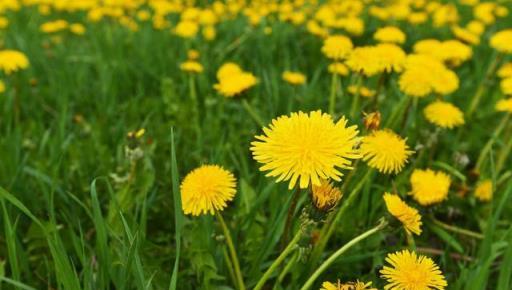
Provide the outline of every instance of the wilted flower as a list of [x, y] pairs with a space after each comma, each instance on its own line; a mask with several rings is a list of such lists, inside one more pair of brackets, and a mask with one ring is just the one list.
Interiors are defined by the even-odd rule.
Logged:
[[339, 188], [333, 186], [332, 183], [327, 180], [322, 179], [320, 182], [322, 184], [318, 185], [312, 185], [312, 196], [313, 202], [316, 208], [322, 210], [326, 211], [334, 207], [342, 197], [342, 194]]

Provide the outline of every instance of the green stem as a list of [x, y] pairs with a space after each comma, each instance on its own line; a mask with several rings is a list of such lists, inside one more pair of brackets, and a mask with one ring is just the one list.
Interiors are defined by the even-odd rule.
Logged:
[[495, 140], [504, 128], [506, 125], [509, 119], [511, 114], [507, 113], [503, 118], [499, 124], [495, 129], [491, 137], [485, 145], [479, 155], [475, 168], [475, 170], [479, 172], [484, 161]]
[[[276, 286], [281, 283], [284, 278], [286, 275], [295, 264], [298, 259], [299, 255], [297, 252], [292, 256], [292, 257], [283, 270], [278, 277]], [[274, 289], [276, 288], [275, 286]]]
[[265, 123], [264, 123], [259, 115], [249, 103], [244, 99], [241, 100], [242, 105], [247, 112], [252, 118], [261, 128], [265, 127]]
[[356, 93], [353, 99], [350, 114], [351, 118], [354, 118], [356, 114], [358, 107], [359, 107], [360, 91], [361, 86], [363, 78], [362, 75], [358, 75], [357, 77], [356, 86]]
[[227, 250], [225, 246], [223, 246], [222, 249], [223, 254], [230, 277], [232, 281], [236, 286], [237, 283], [237, 279], [235, 274], [233, 270], [233, 266]]
[[318, 277], [337, 259], [348, 250], [352, 247], [368, 237], [374, 234], [383, 229], [387, 226], [387, 221], [382, 218], [377, 226], [367, 231], [353, 239], [339, 249], [326, 260], [322, 264], [310, 277], [302, 287], [301, 290], [306, 290], [310, 289], [313, 284]]
[[432, 223], [446, 230], [463, 235], [471, 237], [482, 240], [484, 239], [484, 235], [479, 233], [478, 233], [465, 229], [450, 225], [447, 224], [440, 221], [433, 217], [429, 218], [432, 222]]
[[240, 290], [244, 290], [246, 289], [241, 272], [240, 267], [239, 261], [237, 255], [229, 230], [222, 216], [219, 212], [216, 211], [215, 213], [223, 231], [232, 261], [236, 278], [238, 283], [238, 287]]
[[[512, 150], [512, 140], [511, 136], [512, 132], [510, 132], [509, 133], [505, 139], [505, 140], [509, 140], [508, 141], [504, 148], [501, 150], [497, 160], [496, 167], [496, 172], [499, 173], [503, 167]], [[509, 131], [510, 131], [511, 127], [509, 125]], [[509, 115], [511, 114], [506, 114]]]
[[415, 251], [416, 251], [416, 246], [415, 241], [413, 236], [411, 232], [406, 231], [406, 237], [408, 245], [410, 249], [410, 250]]
[[477, 89], [475, 94], [472, 98], [472, 100], [466, 113], [466, 116], [468, 120], [477, 108], [486, 89], [487, 85], [488, 82], [493, 75], [496, 68], [501, 59], [501, 54], [498, 54], [493, 60], [489, 66], [487, 71], [484, 77], [480, 83]]
[[292, 240], [285, 249], [281, 253], [278, 257], [271, 265], [263, 275], [257, 283], [253, 290], [261, 290], [265, 284], [265, 282], [269, 279], [272, 274], [279, 266], [290, 253], [294, 250], [296, 245], [300, 239], [302, 235], [302, 233], [300, 229], [296, 234]]
[[330, 92], [329, 101], [329, 114], [333, 117], [334, 117], [336, 106], [336, 100], [337, 82], [338, 82], [337, 78], [337, 74], [333, 73], [332, 75]]

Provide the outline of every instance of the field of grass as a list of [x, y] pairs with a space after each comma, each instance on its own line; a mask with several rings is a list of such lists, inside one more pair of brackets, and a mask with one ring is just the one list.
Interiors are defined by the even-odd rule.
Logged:
[[[0, 0], [0, 289], [60, 289], [67, 290], [142, 289], [290, 289], [377, 289], [422, 290], [433, 289], [512, 290], [512, 5], [510, 1], [335, 0], [255, 1], [108, 0]], [[182, 182], [191, 171], [215, 164], [232, 173], [236, 181], [234, 197], [221, 196], [227, 204], [214, 210], [193, 215], [185, 209], [192, 203], [186, 193], [206, 199], [215, 193], [216, 180], [211, 173], [190, 182], [200, 190], [190, 191]], [[390, 265], [388, 254], [404, 250], [433, 259], [447, 285], [424, 282], [434, 272], [413, 263], [398, 270], [399, 282], [393, 289], [381, 269]], [[343, 155], [334, 144], [340, 140], [332, 124], [344, 119], [359, 131], [349, 148], [356, 156]], [[270, 133], [282, 128], [277, 118], [286, 115], [293, 122], [297, 112], [305, 112], [306, 124], [289, 126], [275, 141]], [[295, 164], [283, 170], [281, 178], [262, 166], [270, 162]], [[237, 64], [244, 72], [230, 71], [221, 79], [218, 70], [227, 63]], [[311, 123], [317, 110], [329, 115], [324, 127]], [[285, 71], [300, 72], [296, 85], [282, 78]], [[389, 193], [405, 202], [393, 209], [383, 193]], [[333, 162], [327, 150], [349, 160], [345, 167]], [[429, 168], [439, 174], [411, 178]], [[386, 131], [389, 135], [369, 145], [371, 138]], [[335, 42], [326, 46], [336, 35], [352, 43]], [[307, 166], [313, 169], [307, 182], [303, 181]], [[187, 62], [198, 70], [189, 72], [183, 64]], [[436, 44], [420, 42], [426, 39], [437, 39]], [[342, 173], [341, 180], [332, 172], [334, 168]], [[293, 185], [293, 172], [301, 177]], [[270, 140], [273, 145], [259, 150]], [[454, 105], [439, 108], [431, 104]], [[341, 191], [342, 197], [329, 195]], [[321, 197], [328, 202], [320, 207]]]

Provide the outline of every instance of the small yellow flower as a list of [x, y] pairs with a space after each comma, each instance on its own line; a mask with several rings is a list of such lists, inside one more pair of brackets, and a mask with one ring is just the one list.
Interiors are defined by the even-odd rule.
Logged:
[[204, 165], [190, 172], [184, 179], [181, 184], [181, 188], [182, 207], [185, 214], [190, 214], [194, 216], [198, 216], [202, 214], [213, 214], [217, 211], [222, 211], [227, 205], [227, 203], [233, 199], [236, 192], [236, 180], [232, 173], [216, 165]]
[[207, 25], [209, 26], [205, 26], [202, 30], [202, 34], [204, 38], [205, 39], [209, 41], [210, 41], [215, 39], [217, 34], [216, 29], [213, 25]]
[[412, 189], [410, 193], [413, 197], [420, 205], [427, 206], [439, 203], [447, 199], [451, 180], [450, 176], [443, 172], [439, 171], [434, 171], [430, 169], [423, 170], [415, 169], [410, 178]]
[[491, 180], [489, 178], [478, 183], [475, 189], [474, 194], [477, 199], [483, 202], [487, 202], [491, 200], [493, 195], [493, 185]]
[[47, 22], [41, 25], [40, 28], [41, 31], [47, 33], [54, 33], [67, 29], [69, 25], [67, 21], [63, 20], [54, 20], [56, 21]]
[[186, 21], [180, 21], [176, 26], [174, 29], [174, 33], [179, 36], [183, 38], [192, 38], [196, 36], [199, 30], [199, 26], [197, 22], [185, 20]]
[[195, 60], [199, 59], [200, 55], [199, 51], [194, 49], [191, 49], [187, 51], [187, 58], [190, 60]]
[[417, 235], [420, 235], [422, 231], [421, 228], [422, 223], [421, 220], [421, 216], [415, 208], [411, 207], [401, 200], [399, 196], [395, 194], [391, 194], [386, 192], [383, 197], [388, 211], [396, 218], [402, 223], [405, 229], [409, 233], [413, 233]]
[[502, 80], [501, 79], [500, 85], [501, 91], [506, 95], [512, 95], [512, 77], [509, 77]]
[[180, 69], [183, 71], [191, 73], [202, 73], [203, 71], [203, 67], [199, 62], [191, 60], [189, 60], [180, 64]]
[[[359, 86], [359, 95], [362, 97], [367, 98], [371, 98], [376, 95], [375, 94], [376, 92], [364, 86]], [[350, 85], [347, 89], [347, 90], [350, 94], [355, 95], [358, 93], [358, 86], [356, 85]]]
[[312, 187], [312, 198], [315, 205], [318, 209], [326, 211], [334, 207], [342, 197], [342, 194], [339, 188], [333, 186], [332, 183], [327, 180], [322, 179], [320, 186], [314, 185]]
[[342, 76], [347, 76], [349, 72], [349, 71], [346, 65], [340, 62], [336, 62], [329, 64], [328, 69], [329, 73], [334, 74], [336, 74]]
[[305, 83], [306, 81], [306, 76], [300, 72], [286, 71], [282, 74], [283, 81], [284, 80], [290, 84], [293, 85], [301, 85]]
[[512, 78], [512, 62], [509, 62], [501, 66], [499, 70], [497, 71], [497, 75], [501, 78]]
[[497, 32], [490, 39], [490, 46], [500, 52], [510, 54], [512, 53], [512, 29], [508, 29]]
[[322, 47], [322, 53], [329, 58], [335, 60], [341, 60], [347, 57], [347, 56], [351, 51], [353, 47], [352, 41], [348, 37], [341, 35], [337, 35], [333, 36], [329, 36], [327, 39], [326, 38]]
[[352, 169], [350, 160], [361, 157], [355, 147], [358, 141], [357, 135], [358, 131], [356, 126], [347, 127], [347, 120], [343, 117], [335, 123], [330, 115], [319, 111], [314, 111], [309, 113], [300, 112], [275, 118], [268, 127], [263, 128], [264, 135], [256, 136], [256, 140], [251, 143], [251, 149], [254, 159], [263, 165], [259, 170], [264, 171], [269, 171], [266, 176], [277, 177], [277, 182], [289, 180], [289, 189], [293, 188], [298, 181], [299, 188], [306, 188], [311, 184], [321, 186], [321, 179], [332, 179], [338, 181], [343, 174], [338, 169]]
[[454, 26], [453, 28], [452, 26], [452, 31], [455, 37], [456, 38], [464, 42], [468, 43], [472, 45], [478, 45], [480, 42], [480, 36], [469, 30], [458, 26]]
[[223, 79], [232, 76], [230, 75], [238, 74], [242, 73], [242, 69], [237, 64], [230, 62], [223, 64], [218, 70], [216, 76], [218, 80], [222, 80]]
[[424, 110], [424, 114], [427, 120], [432, 123], [442, 128], [448, 128], [450, 129], [454, 127], [459, 126], [464, 124], [464, 116], [462, 111], [458, 108], [450, 103], [438, 100], [428, 105]]
[[0, 50], [0, 70], [4, 71], [8, 75], [19, 70], [28, 68], [29, 64], [28, 58], [22, 53], [18, 51], [12, 50]]
[[500, 112], [505, 112], [512, 113], [512, 98], [507, 98], [509, 99], [503, 99], [497, 102], [495, 109]]
[[404, 43], [406, 39], [406, 35], [397, 27], [393, 26], [387, 26], [378, 29], [373, 36], [375, 40], [379, 41], [379, 42], [403, 44]]
[[398, 173], [403, 169], [408, 157], [414, 153], [411, 149], [410, 151], [405, 139], [403, 139], [395, 133], [390, 130], [377, 130], [368, 135], [363, 138], [360, 148], [361, 153], [363, 157], [363, 161], [367, 162], [370, 167], [375, 168], [380, 172], [386, 174]]
[[79, 23], [72, 23], [69, 28], [72, 33], [76, 35], [84, 35], [86, 31], [86, 30], [85, 26]]
[[385, 266], [380, 271], [382, 277], [387, 280], [388, 283], [384, 289], [389, 290], [425, 290], [432, 289], [443, 290], [448, 285], [442, 273], [437, 265], [429, 258], [406, 250], [388, 254], [386, 261], [392, 266]]
[[222, 95], [226, 97], [233, 97], [249, 89], [257, 84], [257, 78], [251, 73], [245, 72], [240, 73], [229, 76], [226, 76], [220, 79], [218, 83], [214, 85], [214, 89], [218, 91]]
[[1, 18], [0, 16], [0, 29], [3, 29], [7, 27], [9, 23], [9, 22], [7, 18], [2, 16]]

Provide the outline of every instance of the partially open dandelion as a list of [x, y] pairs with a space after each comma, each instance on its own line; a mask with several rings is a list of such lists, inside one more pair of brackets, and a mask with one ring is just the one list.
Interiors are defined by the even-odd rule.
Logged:
[[427, 206], [441, 202], [447, 199], [451, 180], [450, 176], [443, 172], [439, 171], [434, 171], [430, 169], [423, 170], [419, 169], [415, 169], [410, 178], [412, 189], [410, 193], [413, 197], [420, 205]]
[[392, 26], [388, 26], [380, 28], [373, 35], [374, 39], [380, 42], [391, 43], [396, 43], [401, 44], [405, 42], [406, 36], [398, 27]]
[[340, 62], [335, 62], [330, 64], [329, 63], [328, 69], [329, 73], [338, 75], [343, 76], [347, 76], [349, 72], [349, 71], [346, 65]]
[[69, 26], [69, 29], [73, 34], [78, 35], [84, 35], [86, 31], [86, 29], [84, 25], [80, 23], [74, 23]]
[[497, 32], [490, 39], [490, 46], [497, 50], [498, 52], [505, 53], [509, 54], [512, 53], [512, 29], [508, 29]]
[[360, 149], [363, 161], [367, 162], [370, 167], [375, 168], [380, 172], [386, 174], [398, 173], [403, 169], [408, 157], [414, 153], [406, 143], [406, 140], [401, 138], [400, 136], [390, 130], [378, 130], [371, 133], [371, 134], [363, 138]]
[[386, 205], [387, 210], [396, 218], [402, 223], [405, 229], [409, 233], [413, 233], [417, 235], [420, 235], [422, 231], [421, 228], [422, 223], [421, 220], [421, 216], [415, 208], [411, 207], [401, 200], [399, 196], [395, 194], [385, 193], [383, 197]]
[[283, 71], [282, 77], [285, 81], [292, 85], [301, 85], [305, 83], [306, 81], [306, 76], [303, 74], [299, 72], [289, 71], [285, 71], [284, 73]]
[[322, 47], [322, 53], [329, 58], [335, 60], [341, 60], [347, 57], [347, 56], [351, 51], [353, 47], [352, 41], [348, 37], [341, 35], [335, 35], [333, 36], [329, 36], [327, 39], [326, 38]]
[[342, 283], [339, 281], [335, 283], [332, 283], [327, 281], [322, 283], [322, 288], [319, 289], [322, 290], [378, 290], [375, 288], [371, 287], [372, 283], [372, 282], [365, 283], [360, 281], [352, 282]]
[[185, 214], [189, 214], [196, 216], [203, 214], [213, 214], [217, 211], [222, 211], [227, 205], [227, 203], [233, 199], [236, 192], [236, 180], [232, 173], [217, 165], [204, 165], [190, 172], [184, 179], [181, 184], [182, 207]]
[[338, 181], [343, 174], [338, 169], [351, 169], [351, 159], [355, 159], [360, 157], [355, 147], [358, 141], [357, 135], [358, 131], [356, 126], [347, 127], [347, 120], [343, 117], [335, 123], [330, 115], [319, 111], [315, 111], [308, 113], [300, 112], [275, 118], [268, 127], [263, 128], [264, 135], [256, 136], [256, 141], [251, 142], [254, 159], [264, 164], [259, 170], [268, 171], [267, 176], [278, 177], [276, 181], [289, 181], [289, 189], [293, 188], [298, 181], [300, 188], [307, 188], [310, 183], [317, 186], [321, 185], [320, 179], [332, 179]]
[[503, 99], [497, 102], [495, 108], [497, 111], [504, 112], [512, 113], [512, 98], [507, 98], [509, 99]]
[[312, 185], [312, 197], [315, 207], [321, 210], [326, 211], [334, 207], [342, 197], [342, 194], [339, 188], [333, 186], [331, 182], [322, 179], [320, 185]]
[[0, 50], [0, 70], [4, 71], [4, 73], [8, 75], [19, 70], [26, 69], [29, 65], [29, 61], [27, 57], [22, 53], [18, 51], [12, 50]]
[[491, 200], [493, 195], [493, 185], [491, 180], [489, 179], [485, 179], [487, 180], [480, 181], [477, 185], [474, 192], [475, 197], [479, 200], [483, 202], [487, 202]]
[[235, 74], [239, 74], [243, 72], [239, 65], [236, 64], [231, 62], [228, 62], [224, 64], [218, 69], [216, 76], [218, 80], [221, 80]]
[[192, 60], [188, 60], [180, 64], [180, 69], [183, 71], [190, 73], [202, 73], [203, 71], [203, 67], [199, 62]]
[[464, 124], [464, 116], [462, 111], [451, 103], [446, 102], [438, 100], [428, 105], [424, 110], [424, 114], [426, 118], [429, 122], [434, 124], [442, 128], [446, 128], [450, 129]]
[[389, 253], [385, 260], [391, 265], [389, 266], [385, 266], [380, 271], [381, 276], [389, 282], [383, 289], [390, 290], [421, 290], [436, 289], [441, 290], [446, 288], [447, 283], [442, 273], [433, 260], [425, 256], [414, 253], [407, 250], [403, 250], [395, 253]]

